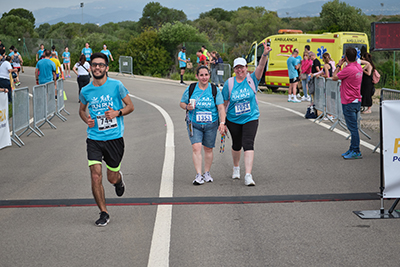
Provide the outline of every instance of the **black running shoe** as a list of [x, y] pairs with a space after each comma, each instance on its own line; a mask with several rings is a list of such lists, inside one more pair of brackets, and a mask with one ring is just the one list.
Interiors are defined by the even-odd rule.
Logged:
[[103, 211], [100, 214], [100, 218], [94, 223], [98, 226], [106, 226], [109, 221], [110, 221], [110, 217], [108, 213]]
[[123, 175], [121, 171], [119, 171], [121, 177], [121, 181], [118, 183], [114, 184], [115, 188], [115, 193], [116, 191], [117, 196], [121, 197], [124, 193], [125, 189], [125, 183], [124, 185]]

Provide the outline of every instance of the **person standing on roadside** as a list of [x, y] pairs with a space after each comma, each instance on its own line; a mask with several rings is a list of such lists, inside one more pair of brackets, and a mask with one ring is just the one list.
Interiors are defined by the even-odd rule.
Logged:
[[297, 85], [299, 81], [299, 75], [298, 70], [300, 66], [300, 63], [298, 58], [298, 50], [294, 49], [291, 56], [288, 58], [287, 63], [289, 77], [290, 87], [289, 85], [288, 98], [288, 102], [300, 103], [302, 101], [297, 99], [296, 95]]
[[73, 72], [77, 75], [77, 80], [79, 91], [78, 90], [78, 95], [80, 95], [81, 89], [88, 84], [89, 84], [90, 80], [90, 66], [89, 62], [86, 61], [84, 53], [83, 55], [82, 53], [79, 59], [79, 62], [76, 63], [73, 68]]
[[183, 82], [183, 76], [185, 72], [186, 67], [188, 60], [186, 58], [186, 47], [183, 46], [181, 50], [178, 54], [178, 58], [180, 70], [180, 79], [181, 79], [180, 83], [181, 85], [185, 85], [187, 84]]
[[249, 74], [246, 60], [242, 58], [235, 58], [233, 68], [236, 76], [231, 78], [226, 81], [222, 90], [227, 117], [226, 124], [232, 137], [232, 148], [233, 170], [232, 179], [240, 179], [240, 169], [239, 165], [240, 161], [242, 147], [244, 151], [245, 175], [244, 184], [247, 186], [254, 186], [255, 184], [252, 176], [252, 172], [254, 157], [254, 143], [258, 127], [260, 114], [256, 95], [259, 82], [262, 77], [267, 60], [268, 53], [272, 50], [264, 41], [264, 50], [258, 65], [256, 69], [253, 73]]
[[108, 69], [108, 61], [107, 56], [102, 53], [95, 53], [90, 57], [93, 82], [83, 88], [79, 97], [80, 101], [79, 114], [82, 120], [88, 125], [87, 132], [87, 154], [91, 178], [92, 192], [97, 205], [100, 210], [100, 217], [94, 224], [98, 226], [106, 226], [110, 220], [110, 217], [106, 205], [104, 188], [102, 182], [102, 161], [105, 161], [107, 168], [107, 178], [110, 183], [114, 185], [117, 196], [121, 197], [125, 191], [125, 185], [122, 172], [120, 171], [122, 158], [124, 153], [124, 117], [134, 110], [134, 106], [129, 95], [129, 91], [125, 87], [120, 81], [112, 79], [106, 76]]
[[0, 66], [0, 88], [4, 88], [8, 90], [8, 97], [9, 103], [12, 103], [12, 90], [10, 80], [10, 75], [12, 72], [16, 72], [17, 70], [12, 68], [11, 63], [11, 57], [9, 56], [5, 56], [5, 59]]
[[89, 62], [90, 62], [90, 58], [93, 53], [91, 48], [89, 47], [89, 43], [86, 43], [84, 48], [82, 49], [81, 54], [85, 55], [86, 61]]
[[[341, 80], [340, 92], [343, 114], [344, 115], [347, 127], [351, 134], [350, 149], [341, 155], [345, 159], [361, 159], [362, 155], [360, 151], [360, 140], [358, 126], [358, 115], [361, 105], [361, 86], [363, 74], [363, 70], [360, 64], [357, 63], [357, 52], [355, 48], [350, 47], [345, 50], [345, 57], [340, 60], [333, 74], [332, 80], [334, 81]], [[340, 70], [344, 62], [347, 62], [347, 66], [342, 70]]]
[[70, 53], [68, 47], [65, 47], [65, 50], [62, 55], [63, 61], [64, 66], [66, 75], [65, 74], [65, 78], [71, 78], [70, 73]]
[[41, 43], [40, 48], [36, 54], [36, 60], [37, 62], [41, 59], [44, 52], [44, 45], [42, 44]]
[[47, 50], [44, 53], [44, 58], [38, 61], [36, 65], [35, 74], [37, 84], [44, 84], [49, 82], [54, 81], [55, 85], [55, 88], [57, 88], [56, 81], [56, 68], [55, 63], [50, 60], [51, 51]]

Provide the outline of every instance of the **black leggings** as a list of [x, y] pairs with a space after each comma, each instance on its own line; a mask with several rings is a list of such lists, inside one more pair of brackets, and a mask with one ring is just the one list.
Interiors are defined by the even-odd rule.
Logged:
[[257, 120], [251, 121], [244, 124], [238, 124], [231, 122], [228, 120], [226, 120], [226, 126], [227, 126], [232, 137], [232, 149], [235, 151], [240, 151], [242, 147], [244, 151], [250, 150], [254, 150], [254, 142], [258, 127], [258, 126], [259, 121]]
[[80, 94], [82, 88], [85, 86], [90, 83], [90, 79], [89, 75], [80, 75], [77, 79], [79, 90], [78, 95], [78, 99]]

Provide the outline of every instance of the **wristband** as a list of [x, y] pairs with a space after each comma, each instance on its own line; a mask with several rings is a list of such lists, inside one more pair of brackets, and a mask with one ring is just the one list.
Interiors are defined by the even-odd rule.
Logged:
[[119, 109], [118, 117], [121, 117], [122, 115], [122, 111], [120, 110]]
[[220, 124], [224, 124], [225, 126], [225, 122], [220, 122]]
[[337, 68], [341, 68], [341, 65], [337, 64], [339, 65], [336, 65]]
[[269, 54], [264, 54], [263, 52], [262, 56], [267, 56]]

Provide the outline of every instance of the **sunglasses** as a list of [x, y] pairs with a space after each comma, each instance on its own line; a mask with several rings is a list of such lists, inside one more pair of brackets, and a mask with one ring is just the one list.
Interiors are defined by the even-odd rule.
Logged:
[[107, 64], [101, 63], [91, 63], [91, 66], [95, 68], [98, 67], [103, 68], [107, 67]]

